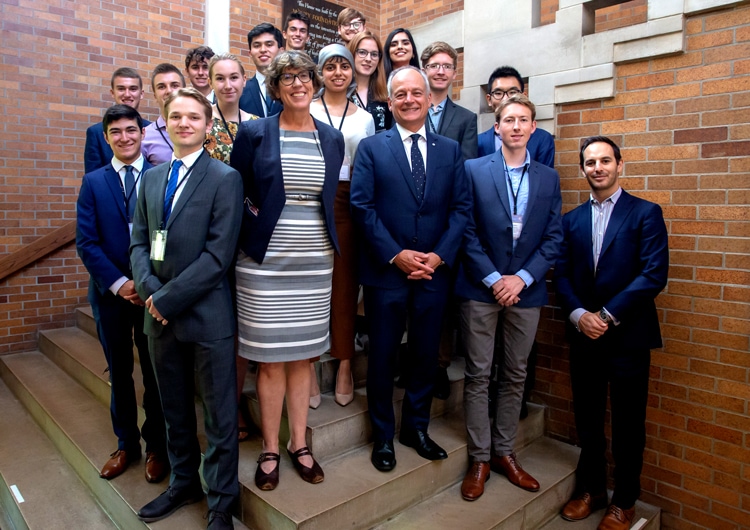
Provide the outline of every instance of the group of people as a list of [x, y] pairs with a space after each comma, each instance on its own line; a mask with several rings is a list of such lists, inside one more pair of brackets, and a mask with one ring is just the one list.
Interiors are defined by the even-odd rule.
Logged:
[[[203, 472], [208, 489], [208, 529], [232, 528], [231, 514], [238, 499], [238, 443], [250, 435], [238, 403], [249, 361], [256, 363], [262, 445], [254, 481], [261, 491], [279, 486], [280, 427], [284, 402], [290, 429], [286, 451], [301, 479], [315, 485], [326, 477], [305, 441], [308, 411], [321, 403], [314, 363], [326, 351], [339, 361], [333, 400], [345, 407], [355, 398], [352, 366], [359, 287], [363, 287], [369, 346], [366, 389], [373, 434], [372, 465], [385, 473], [396, 467], [393, 391], [397, 365], [404, 392], [398, 441], [430, 461], [449, 457], [428, 432], [432, 399], [449, 394], [450, 327], [458, 327], [466, 358], [464, 397], [469, 462], [460, 493], [468, 502], [480, 498], [492, 471], [505, 475], [512, 484], [534, 493], [540, 483], [521, 467], [514, 450], [529, 357], [543, 305], [547, 303], [546, 275], [554, 265], [559, 301], [570, 320], [572, 381], [577, 427], [582, 446], [576, 493], [563, 510], [564, 518], [576, 521], [609, 504], [600, 529], [627, 528], [639, 493], [650, 349], [661, 345], [654, 300], [665, 284], [668, 259], [666, 231], [660, 208], [619, 188], [623, 164], [618, 146], [608, 137], [592, 137], [582, 143], [579, 166], [591, 189], [591, 199], [564, 216], [552, 136], [536, 127], [534, 104], [525, 96], [523, 77], [509, 65], [494, 70], [487, 85], [487, 101], [495, 114], [495, 126], [478, 136], [476, 115], [449, 99], [459, 54], [446, 42], [430, 43], [420, 56], [408, 29], [393, 30], [382, 47], [361, 13], [348, 7], [338, 17], [341, 42], [322, 47], [315, 63], [305, 52], [310, 22], [304, 13], [291, 13], [282, 31], [264, 22], [248, 33], [248, 46], [257, 74], [248, 80], [239, 58], [200, 46], [186, 54], [185, 74], [167, 62], [155, 67], [150, 82], [161, 114], [150, 124], [137, 111], [144, 89], [137, 71], [121, 67], [112, 75], [111, 90], [115, 103], [87, 133], [84, 176], [78, 201], [77, 249], [91, 276], [89, 296], [111, 379], [111, 418], [119, 446], [101, 470], [101, 478], [114, 479], [141, 457], [141, 436], [146, 443], [146, 480], [157, 483], [170, 474], [168, 490], [138, 511], [142, 521], [156, 521], [205, 496], [198, 473], [200, 459], [193, 395], [202, 399], [207, 443]], [[612, 407], [616, 489], [611, 503], [607, 503], [604, 417], [609, 383]], [[133, 343], [142, 361], [146, 421], [139, 431], [133, 380]], [[408, 347], [397, 356], [408, 323]], [[496, 335], [501, 335], [502, 355], [495, 359]], [[490, 385], [494, 363], [499, 364], [496, 387]]]

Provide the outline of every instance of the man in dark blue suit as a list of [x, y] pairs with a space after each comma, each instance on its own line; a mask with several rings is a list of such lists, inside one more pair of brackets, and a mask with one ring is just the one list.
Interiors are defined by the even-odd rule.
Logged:
[[[547, 303], [546, 274], [559, 255], [562, 240], [560, 184], [557, 172], [531, 159], [526, 146], [535, 128], [535, 106], [522, 94], [517, 94], [502, 102], [496, 111], [496, 127], [502, 138], [502, 147], [497, 153], [465, 162], [474, 203], [473, 214], [468, 223], [464, 243], [464, 252], [455, 288], [456, 295], [461, 301], [461, 330], [466, 348], [464, 399], [470, 466], [461, 488], [463, 498], [472, 502], [481, 496], [491, 469], [507, 476], [510, 482], [523, 489], [537, 491], [540, 485], [517, 461], [514, 450], [528, 357], [535, 337], [541, 306]], [[496, 330], [503, 335], [503, 352], [495, 399], [490, 413], [495, 423], [488, 418], [487, 409]]]
[[564, 241], [562, 254], [555, 267], [558, 301], [569, 321], [567, 329], [570, 342], [570, 369], [576, 426], [581, 448], [576, 475], [576, 491], [561, 513], [564, 519], [576, 521], [607, 505], [607, 473], [605, 419], [608, 386], [610, 396], [615, 488], [610, 506], [598, 528], [608, 530], [624, 530], [630, 527], [634, 514], [634, 505], [640, 493], [640, 480], [646, 436], [645, 424], [651, 349], [661, 347], [659, 320], [654, 300], [666, 285], [669, 263], [667, 231], [660, 206], [630, 195], [619, 187], [619, 177], [623, 164], [618, 146], [610, 138], [598, 136], [583, 140], [580, 153], [580, 167], [591, 188], [591, 198], [566, 215], [563, 220]]
[[[110, 412], [114, 431], [118, 438], [118, 448], [101, 470], [101, 478], [111, 479], [125, 471], [129, 464], [141, 457], [140, 436], [146, 441], [146, 479], [150, 482], [160, 482], [167, 473], [165, 426], [156, 382], [143, 329], [144, 303], [135, 291], [129, 260], [130, 229], [142, 175], [151, 165], [141, 156], [140, 145], [144, 134], [142, 120], [136, 109], [120, 103], [111, 107], [104, 113], [102, 137], [115, 153], [108, 164], [84, 176], [77, 204], [77, 226], [76, 241], [78, 252], [91, 277], [88, 296], [96, 322], [98, 335], [107, 360], [111, 382]], [[144, 387], [143, 405], [146, 418], [140, 432], [137, 423], [137, 400], [132, 374], [134, 366], [133, 349], [134, 340], [139, 355]]]
[[410, 66], [395, 70], [388, 81], [389, 104], [397, 125], [384, 133], [365, 139], [360, 143], [352, 176], [351, 202], [354, 220], [363, 242], [360, 254], [360, 279], [364, 287], [365, 312], [369, 323], [370, 349], [368, 360], [367, 391], [374, 442], [371, 460], [376, 469], [389, 472], [396, 464], [393, 442], [395, 422], [392, 398], [396, 355], [408, 319], [409, 325], [409, 351], [404, 373], [406, 385], [402, 408], [400, 443], [416, 449], [420, 456], [432, 460], [447, 458], [446, 452], [427, 435], [443, 313], [450, 287], [451, 273], [471, 206], [461, 152], [457, 142], [426, 131], [425, 120], [430, 102], [429, 81], [420, 70]]
[[[524, 83], [523, 79], [517, 70], [509, 66], [502, 66], [493, 71], [488, 81], [486, 98], [489, 105], [494, 111], [505, 99], [514, 95], [524, 93]], [[553, 136], [544, 130], [537, 127], [528, 142], [527, 146], [531, 159], [554, 169], [555, 146]], [[478, 157], [486, 156], [495, 152], [500, 148], [501, 140], [494, 126], [478, 136]]]
[[[137, 71], [131, 68], [123, 67], [116, 70], [112, 75], [110, 92], [116, 104], [124, 104], [133, 108], [137, 111], [143, 96], [142, 80]], [[86, 140], [84, 154], [84, 163], [85, 173], [90, 173], [109, 164], [113, 156], [113, 151], [104, 137], [102, 122], [98, 122], [88, 128], [86, 132]], [[145, 127], [150, 123], [146, 120], [142, 120]]]
[[240, 99], [239, 105], [242, 110], [260, 117], [266, 117], [278, 114], [282, 109], [281, 103], [272, 97], [271, 92], [267, 90], [266, 83], [265, 70], [277, 54], [284, 49], [283, 37], [281, 31], [270, 23], [261, 23], [248, 32], [247, 39], [251, 57], [256, 69], [256, 75], [248, 79]]

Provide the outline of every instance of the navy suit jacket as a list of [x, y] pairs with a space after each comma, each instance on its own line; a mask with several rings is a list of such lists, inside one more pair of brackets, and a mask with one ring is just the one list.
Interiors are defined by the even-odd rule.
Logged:
[[[107, 165], [111, 162], [113, 155], [111, 148], [104, 138], [103, 131], [103, 124], [101, 121], [89, 127], [86, 131], [86, 140], [84, 154], [84, 167], [87, 174]], [[143, 122], [143, 128], [151, 123], [144, 119]]]
[[[163, 226], [164, 202], [170, 164], [166, 162], [144, 173], [137, 205], [131, 241], [130, 255], [136, 290], [144, 301], [153, 295], [154, 305], [169, 323], [176, 338], [183, 342], [215, 341], [234, 335], [236, 323], [233, 306], [232, 289], [227, 274], [234, 262], [242, 212], [242, 185], [240, 175], [224, 163], [214, 159], [205, 152], [195, 163], [165, 226]], [[168, 231], [164, 261], [150, 260], [152, 232], [161, 228]], [[146, 312], [143, 332], [152, 337], [159, 337], [165, 327]]]
[[456, 256], [469, 215], [471, 203], [459, 145], [453, 140], [427, 132], [426, 180], [423, 200], [419, 202], [410, 167], [398, 129], [394, 126], [389, 130], [362, 140], [359, 145], [353, 170], [351, 189], [351, 202], [353, 218], [361, 237], [360, 263], [359, 267], [361, 282], [365, 285], [384, 288], [405, 287], [409, 281], [404, 273], [389, 262], [403, 249], [436, 253], [449, 267], [454, 265]]
[[[545, 130], [538, 127], [531, 136], [527, 145], [527, 149], [530, 153], [531, 159], [544, 165], [554, 169], [555, 145], [553, 136]], [[478, 140], [478, 156], [481, 157], [495, 153], [495, 132], [494, 126], [479, 135]]]
[[[246, 121], [241, 124], [234, 142], [229, 164], [242, 174], [245, 202], [240, 239], [240, 248], [258, 263], [262, 263], [271, 238], [286, 201], [280, 153], [280, 143], [279, 114], [266, 119]], [[334, 128], [314, 119], [325, 161], [325, 177], [321, 200], [324, 218], [331, 241], [338, 252], [338, 245], [335, 228], [333, 206], [345, 150], [343, 135]]]
[[[253, 78], [248, 79], [243, 90], [239, 103], [240, 108], [246, 112], [253, 114], [262, 118], [265, 117], [261, 91], [260, 90], [259, 83], [256, 76], [251, 77]], [[280, 101], [274, 99], [269, 110], [268, 117], [279, 114], [283, 108], [283, 106]]]
[[[132, 279], [129, 256], [130, 235], [120, 178], [112, 166], [111, 161], [106, 165], [90, 173], [84, 175], [77, 203], [77, 217], [76, 244], [79, 255], [91, 278], [89, 289], [92, 294], [95, 292], [102, 296], [106, 295], [110, 286], [122, 276]], [[143, 190], [143, 181], [146, 170], [152, 167], [144, 157], [139, 189]]]
[[558, 175], [556, 171], [532, 160], [528, 171], [529, 195], [521, 235], [513, 250], [512, 211], [508, 194], [502, 155], [500, 150], [492, 155], [467, 161], [465, 165], [474, 203], [473, 214], [469, 220], [464, 238], [463, 255], [455, 289], [456, 296], [488, 303], [496, 303], [492, 290], [483, 284], [482, 280], [494, 271], [504, 274], [514, 274], [523, 268], [534, 278], [534, 282], [520, 293], [518, 307], [538, 307], [547, 303], [546, 274], [559, 256], [562, 240], [561, 206], [562, 202]]
[[460, 144], [462, 154], [465, 160], [477, 158], [477, 118], [476, 114], [457, 104], [448, 97], [445, 103], [442, 116], [437, 131], [432, 130], [429, 115], [426, 119], [426, 127], [432, 132], [454, 140]]
[[628, 348], [656, 348], [661, 346], [659, 323], [654, 300], [666, 285], [669, 265], [668, 236], [660, 206], [628, 194], [624, 189], [612, 212], [605, 234], [596, 270], [593, 261], [591, 202], [587, 201], [565, 215], [563, 220], [564, 240], [562, 254], [556, 265], [554, 274], [557, 287], [557, 299], [563, 310], [568, 326], [569, 337], [574, 341], [592, 341], [576, 330], [567, 318], [575, 309], [582, 308], [596, 313], [604, 306], [621, 324], [617, 326], [610, 325], [608, 331], [598, 340], [604, 347], [609, 343]]

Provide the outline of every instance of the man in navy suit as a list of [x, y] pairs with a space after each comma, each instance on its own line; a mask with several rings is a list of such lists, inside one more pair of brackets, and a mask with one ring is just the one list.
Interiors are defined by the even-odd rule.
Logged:
[[266, 86], [265, 70], [277, 54], [284, 49], [283, 38], [281, 31], [270, 23], [261, 23], [248, 32], [247, 39], [251, 57], [256, 69], [256, 75], [247, 80], [239, 104], [240, 108], [246, 112], [261, 117], [273, 116], [281, 112], [282, 106], [280, 102], [274, 99]]
[[558, 301], [569, 321], [567, 328], [570, 344], [570, 370], [576, 426], [581, 448], [576, 474], [576, 491], [561, 513], [564, 519], [576, 521], [607, 505], [607, 473], [605, 419], [608, 386], [611, 409], [615, 488], [611, 503], [599, 526], [602, 530], [626, 530], [634, 518], [634, 505], [640, 493], [640, 480], [646, 436], [645, 425], [651, 350], [662, 346], [658, 317], [654, 299], [666, 285], [669, 263], [667, 231], [660, 206], [628, 194], [618, 185], [623, 163], [618, 146], [610, 138], [598, 136], [584, 139], [580, 152], [580, 167], [591, 189], [591, 198], [565, 215], [563, 221], [564, 241], [562, 254], [555, 267]]
[[[509, 66], [502, 66], [493, 71], [488, 81], [486, 98], [489, 105], [494, 111], [506, 99], [514, 95], [523, 93], [525, 85], [523, 79], [517, 70]], [[555, 146], [553, 136], [545, 130], [536, 128], [528, 142], [527, 148], [533, 160], [554, 169]], [[494, 126], [478, 136], [478, 157], [486, 156], [495, 152], [500, 148], [501, 140]]]
[[[111, 78], [111, 87], [110, 92], [116, 104], [124, 104], [132, 107], [137, 111], [143, 96], [142, 80], [137, 71], [131, 68], [124, 67], [116, 69]], [[112, 150], [104, 137], [102, 122], [100, 121], [88, 128], [86, 132], [86, 140], [84, 154], [84, 163], [85, 173], [90, 173], [109, 164], [113, 156]], [[147, 120], [143, 120], [144, 127], [150, 124]]]
[[[546, 274], [558, 257], [562, 241], [560, 184], [557, 172], [531, 159], [526, 146], [535, 128], [535, 107], [522, 93], [504, 100], [495, 112], [496, 128], [502, 140], [501, 149], [494, 154], [465, 162], [474, 204], [464, 240], [464, 253], [455, 288], [456, 295], [461, 301], [461, 330], [466, 348], [464, 400], [469, 453], [471, 464], [461, 488], [463, 498], [472, 502], [482, 495], [491, 470], [506, 475], [511, 483], [529, 491], [538, 491], [539, 483], [519, 465], [514, 450], [528, 357], [535, 337], [541, 307], [547, 303]], [[495, 399], [490, 413], [494, 419], [493, 424], [487, 414], [490, 375], [493, 358], [496, 330], [503, 335], [503, 352]]]
[[[125, 471], [129, 464], [141, 457], [140, 436], [146, 441], [146, 479], [150, 482], [160, 482], [167, 473], [165, 426], [156, 382], [143, 329], [144, 305], [134, 288], [128, 252], [133, 214], [143, 174], [151, 165], [141, 156], [140, 145], [144, 134], [142, 118], [132, 106], [120, 104], [108, 108], [103, 117], [103, 138], [115, 153], [108, 164], [84, 176], [77, 204], [77, 225], [76, 242], [79, 255], [90, 274], [88, 298], [94, 314], [98, 335], [108, 363], [111, 383], [110, 411], [113, 429], [118, 439], [118, 447], [99, 473], [102, 478], [111, 479]], [[133, 341], [137, 347], [144, 384], [143, 405], [146, 419], [140, 432], [138, 426], [136, 393], [132, 375], [134, 366]]]
[[144, 326], [153, 360], [167, 426], [168, 451], [172, 470], [169, 487], [163, 494], [141, 508], [137, 515], [144, 521], [151, 522], [167, 517], [181, 506], [201, 500], [203, 495], [199, 473], [201, 452], [197, 437], [194, 396], [198, 395], [203, 403], [204, 423], [207, 445], [202, 472], [208, 488], [208, 529], [233, 529], [231, 513], [239, 499], [238, 466], [236, 376], [234, 346], [235, 320], [232, 292], [228, 272], [234, 261], [242, 215], [243, 186], [239, 173], [225, 164], [210, 157], [202, 147], [212, 124], [212, 108], [207, 99], [194, 88], [182, 88], [167, 97], [164, 104], [168, 132], [175, 149], [171, 162], [155, 167], [145, 175], [143, 192], [139, 195], [131, 245], [131, 261], [136, 290], [145, 303], [147, 312]]
[[404, 371], [406, 386], [402, 409], [400, 443], [416, 449], [420, 456], [432, 460], [448, 458], [446, 452], [427, 435], [440, 336], [440, 327], [452, 276], [451, 272], [469, 214], [470, 202], [459, 144], [454, 141], [426, 131], [425, 120], [430, 102], [429, 83], [423, 72], [409, 65], [393, 72], [388, 82], [389, 104], [397, 125], [386, 132], [364, 139], [359, 146], [352, 178], [351, 201], [354, 220], [362, 240], [359, 268], [370, 335], [370, 352], [368, 358], [367, 392], [374, 442], [371, 461], [380, 471], [390, 471], [396, 464], [393, 442], [395, 422], [392, 398], [396, 355], [407, 321], [409, 325], [409, 353]]

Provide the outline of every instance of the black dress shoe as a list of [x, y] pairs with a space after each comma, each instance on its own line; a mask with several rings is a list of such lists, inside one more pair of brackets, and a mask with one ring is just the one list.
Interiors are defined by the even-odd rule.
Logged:
[[170, 486], [159, 496], [141, 508], [137, 514], [140, 519], [145, 522], [154, 522], [167, 517], [182, 506], [201, 501], [204, 495], [200, 485], [183, 488], [178, 490]]
[[430, 438], [427, 432], [418, 430], [406, 431], [402, 430], [399, 439], [401, 444], [415, 449], [420, 456], [429, 460], [439, 460], [447, 458], [447, 453], [436, 443]]
[[208, 513], [208, 523], [207, 530], [233, 530], [234, 527], [232, 517], [229, 513], [210, 510]]
[[439, 366], [436, 375], [433, 391], [433, 396], [438, 399], [445, 400], [450, 396], [451, 390], [450, 381], [447, 372], [447, 368]]
[[371, 457], [371, 461], [375, 468], [383, 472], [391, 471], [396, 465], [396, 461], [394, 447], [392, 439], [385, 441], [377, 441], [374, 443]]

